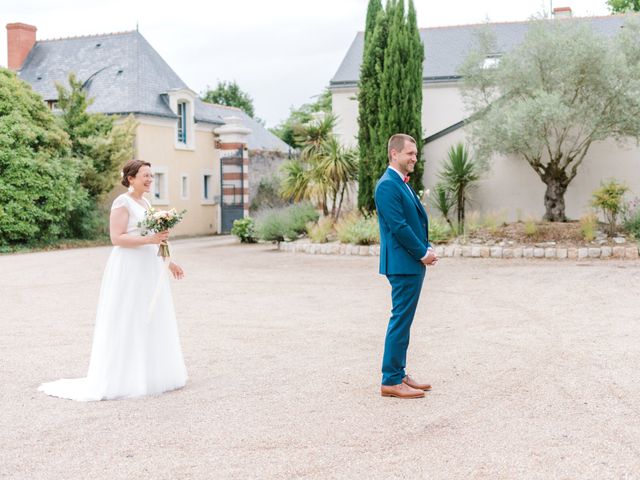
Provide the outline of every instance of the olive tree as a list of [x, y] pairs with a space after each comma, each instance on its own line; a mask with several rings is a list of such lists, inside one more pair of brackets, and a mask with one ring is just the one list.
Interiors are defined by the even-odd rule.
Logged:
[[469, 128], [477, 155], [486, 160], [493, 154], [513, 155], [527, 161], [546, 186], [544, 197], [545, 219], [551, 221], [566, 221], [564, 194], [593, 143], [611, 138], [621, 142], [640, 139], [640, 24], [630, 20], [614, 37], [606, 37], [592, 30], [587, 20], [566, 20], [560, 21], [534, 20], [521, 44], [501, 57], [499, 62], [485, 62], [486, 58], [494, 58], [499, 49], [488, 31], [479, 36], [479, 48], [468, 57], [460, 72], [464, 79], [462, 91], [466, 106], [472, 113]]

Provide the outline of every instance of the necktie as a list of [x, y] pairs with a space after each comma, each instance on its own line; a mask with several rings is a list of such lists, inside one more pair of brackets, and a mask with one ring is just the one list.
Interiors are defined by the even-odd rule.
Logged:
[[405, 184], [409, 182], [410, 178], [409, 176], [405, 176], [403, 180]]

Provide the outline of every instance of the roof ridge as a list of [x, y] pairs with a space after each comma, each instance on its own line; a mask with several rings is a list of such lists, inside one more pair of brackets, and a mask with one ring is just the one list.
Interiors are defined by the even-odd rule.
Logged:
[[136, 30], [124, 30], [126, 31], [112, 32], [102, 33], [98, 34], [80, 35], [75, 36], [61, 37], [46, 39], [38, 39], [37, 42], [50, 42], [66, 40], [75, 39], [95, 38], [97, 37], [114, 36], [127, 34], [139, 32]]
[[[520, 20], [502, 21], [492, 22], [472, 23], [462, 24], [446, 25], [427, 27], [419, 28], [420, 31], [450, 28], [458, 28], [476, 26], [512, 24], [517, 24], [532, 23], [532, 18], [525, 20]], [[575, 16], [555, 19], [558, 20], [572, 20], [595, 19], [602, 19], [627, 16], [629, 15], [638, 16], [640, 13], [634, 12], [606, 15], [580, 16]]]

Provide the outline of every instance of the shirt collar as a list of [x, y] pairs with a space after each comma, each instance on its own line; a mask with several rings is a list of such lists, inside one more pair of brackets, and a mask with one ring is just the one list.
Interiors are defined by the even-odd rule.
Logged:
[[401, 172], [390, 165], [387, 167], [397, 173], [404, 183], [404, 179], [405, 177]]

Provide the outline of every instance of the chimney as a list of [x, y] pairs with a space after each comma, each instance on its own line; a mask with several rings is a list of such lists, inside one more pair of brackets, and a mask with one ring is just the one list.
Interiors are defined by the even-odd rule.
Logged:
[[555, 7], [557, 8], [553, 8], [552, 14], [553, 18], [557, 19], [566, 18], [571, 18], [572, 16], [572, 11], [571, 7]]
[[21, 67], [36, 41], [36, 27], [21, 23], [11, 23], [6, 25], [7, 33], [8, 63], [8, 68], [15, 71]]

